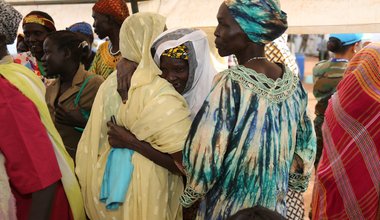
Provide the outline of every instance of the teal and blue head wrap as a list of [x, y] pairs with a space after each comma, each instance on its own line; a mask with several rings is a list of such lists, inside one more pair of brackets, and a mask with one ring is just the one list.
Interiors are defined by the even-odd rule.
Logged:
[[252, 42], [263, 45], [269, 43], [282, 35], [286, 31], [287, 27], [287, 16], [285, 12], [281, 11], [279, 4], [276, 0], [226, 0], [224, 1], [228, 8], [230, 12], [242, 29], [247, 35]]

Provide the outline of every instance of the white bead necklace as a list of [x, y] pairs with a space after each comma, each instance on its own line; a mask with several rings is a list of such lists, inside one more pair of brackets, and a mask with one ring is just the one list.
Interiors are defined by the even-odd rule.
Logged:
[[120, 50], [119, 50], [114, 53], [112, 51], [112, 45], [110, 41], [109, 46], [109, 53], [113, 56], [115, 56], [120, 53]]
[[265, 57], [253, 57], [251, 58], [244, 63], [248, 63], [253, 60], [263, 60], [268, 58]]

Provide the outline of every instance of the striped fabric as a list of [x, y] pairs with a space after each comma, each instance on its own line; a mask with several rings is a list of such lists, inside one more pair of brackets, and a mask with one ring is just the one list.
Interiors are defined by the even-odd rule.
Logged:
[[346, 72], [353, 72], [358, 82], [364, 91], [372, 98], [376, 101], [380, 103], [380, 55], [379, 48], [380, 44], [379, 43], [373, 44], [367, 47], [354, 58], [351, 62]]
[[313, 219], [361, 219], [372, 220], [379, 219], [380, 171], [380, 44], [371, 44], [358, 53], [351, 61], [345, 73], [344, 79], [338, 84], [337, 92], [333, 95], [325, 114], [325, 122], [322, 129], [324, 141], [324, 147], [320, 164], [317, 171], [313, 199]]

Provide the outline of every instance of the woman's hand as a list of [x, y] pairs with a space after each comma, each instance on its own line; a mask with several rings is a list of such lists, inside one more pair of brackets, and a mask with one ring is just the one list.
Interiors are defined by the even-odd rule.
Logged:
[[138, 65], [138, 64], [132, 61], [130, 61], [124, 58], [122, 58], [117, 64], [117, 90], [122, 99], [123, 103], [125, 103], [128, 98], [128, 89], [129, 91], [132, 76]]
[[136, 151], [136, 144], [139, 140], [128, 130], [109, 121], [107, 125], [109, 129], [107, 135], [108, 133], [108, 140], [110, 145], [115, 148], [127, 148]]
[[[127, 148], [135, 151], [139, 153], [152, 161], [158, 165], [163, 167], [167, 169], [174, 174], [178, 174], [183, 175], [181, 170], [182, 166], [180, 164], [176, 165], [172, 156], [168, 154], [160, 152], [160, 151], [155, 149], [148, 143], [144, 141], [140, 141], [129, 131], [123, 127], [117, 125], [109, 121], [107, 125], [109, 129], [108, 133], [108, 140], [111, 146], [115, 148]], [[177, 157], [180, 156], [182, 157], [182, 154], [180, 152], [174, 155]]]
[[82, 114], [78, 108], [74, 110], [68, 111], [67, 111], [63, 108], [65, 107], [58, 105], [55, 111], [55, 121], [60, 124], [71, 125], [69, 126], [85, 128], [87, 121], [83, 118]]
[[294, 154], [294, 156], [292, 164], [290, 170], [291, 173], [297, 173], [302, 174], [304, 169], [304, 167], [303, 160], [296, 154]]

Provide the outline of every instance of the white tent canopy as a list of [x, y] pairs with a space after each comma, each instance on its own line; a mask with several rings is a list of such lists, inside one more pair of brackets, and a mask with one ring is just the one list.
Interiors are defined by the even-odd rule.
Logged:
[[369, 33], [373, 33], [380, 32], [380, 17], [378, 13], [380, 12], [380, 0], [281, 0], [283, 10], [288, 13], [289, 33], [317, 34], [336, 33], [352, 33], [356, 32]]
[[[301, 34], [316, 34], [344, 32], [380, 32], [380, 16], [378, 16], [380, 9], [380, 0], [281, 0], [281, 4], [283, 11], [287, 12], [289, 26], [288, 33]], [[150, 11], [159, 13], [167, 17], [167, 26], [170, 28], [183, 26], [184, 27], [215, 27], [217, 23], [216, 18], [217, 11], [222, 0], [151, 0], [139, 2], [139, 7], [140, 11]], [[57, 24], [58, 29], [63, 29], [73, 23], [80, 21], [93, 22], [91, 15], [91, 8], [93, 4], [68, 4], [62, 5], [57, 4], [53, 5], [15, 6], [24, 15], [33, 10], [41, 10], [51, 14]], [[12, 0], [13, 4], [19, 0]]]
[[[281, 0], [281, 7], [288, 15], [289, 28], [288, 33], [301, 34], [318, 34], [340, 32], [380, 32], [380, 16], [377, 15], [380, 11], [380, 0], [287, 0]], [[168, 26], [190, 26], [194, 27], [215, 26], [217, 25], [216, 17], [217, 11], [222, 1], [218, 0], [164, 0], [160, 1], [149, 1], [140, 3], [141, 10], [155, 11], [168, 17]]]

